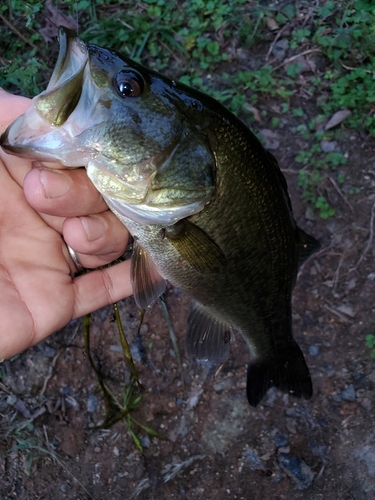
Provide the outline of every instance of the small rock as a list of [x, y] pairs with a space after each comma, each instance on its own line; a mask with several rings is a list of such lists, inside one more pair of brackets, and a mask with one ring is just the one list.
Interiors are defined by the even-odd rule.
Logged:
[[279, 148], [280, 144], [280, 138], [279, 134], [269, 129], [263, 129], [259, 131], [260, 135], [265, 139], [265, 148], [269, 150], [275, 150]]
[[144, 448], [149, 448], [151, 446], [151, 442], [149, 436], [147, 435], [141, 438], [141, 446]]
[[326, 153], [337, 151], [338, 151], [338, 145], [336, 141], [330, 141], [322, 140], [320, 144], [320, 146], [323, 152]]
[[342, 398], [340, 394], [334, 394], [332, 397], [333, 401], [336, 402], [341, 402], [342, 400]]
[[222, 392], [227, 389], [229, 389], [234, 385], [234, 381], [232, 378], [228, 378], [226, 379], [225, 379], [215, 383], [213, 386], [213, 387], [216, 392], [220, 394]]
[[145, 350], [142, 341], [142, 339], [139, 335], [135, 340], [130, 347], [131, 354], [133, 358], [134, 361], [140, 363], [143, 359], [145, 355]]
[[148, 324], [144, 323], [144, 325], [143, 323], [140, 329], [140, 333], [142, 334], [146, 334], [148, 332], [149, 328]]
[[320, 351], [318, 346], [317, 346], [314, 345], [309, 347], [308, 351], [311, 356], [319, 356]]
[[45, 355], [48, 357], [54, 357], [56, 353], [56, 349], [47, 345], [45, 345], [44, 350]]
[[371, 400], [370, 400], [367, 398], [363, 398], [363, 400], [361, 402], [362, 407], [369, 411], [371, 410], [372, 406]]
[[88, 394], [87, 403], [87, 411], [90, 413], [95, 413], [97, 410], [98, 406], [98, 402], [97, 398], [94, 394], [90, 393]]
[[245, 456], [247, 461], [249, 465], [252, 470], [265, 470], [265, 466], [255, 450], [251, 449], [249, 450], [248, 450]]
[[345, 314], [351, 318], [353, 318], [355, 317], [355, 313], [353, 308], [351, 305], [347, 304], [343, 304], [339, 306], [335, 309], [338, 311]]
[[6, 401], [9, 406], [14, 406], [16, 404], [18, 397], [13, 394], [7, 397]]
[[289, 47], [289, 41], [286, 39], [281, 39], [276, 42], [272, 50], [272, 54], [275, 58], [279, 60], [283, 60]]
[[306, 463], [301, 459], [292, 455], [288, 454], [281, 454], [278, 456], [279, 464], [291, 478], [295, 483], [298, 490], [304, 490], [310, 487], [312, 483], [314, 477], [314, 473]]
[[345, 388], [341, 393], [342, 400], [343, 399], [347, 401], [355, 401], [356, 399], [356, 393], [353, 384], [351, 384]]
[[281, 448], [286, 447], [288, 443], [287, 438], [284, 433], [278, 432], [277, 432], [274, 438], [275, 444], [277, 448]]
[[286, 420], [286, 425], [288, 432], [292, 434], [296, 434], [297, 432], [297, 423], [295, 419], [293, 418], [287, 417]]

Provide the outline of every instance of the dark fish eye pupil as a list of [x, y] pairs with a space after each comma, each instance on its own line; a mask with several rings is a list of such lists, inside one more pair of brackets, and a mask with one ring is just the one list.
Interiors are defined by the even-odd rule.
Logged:
[[132, 87], [131, 83], [127, 82], [121, 82], [118, 84], [118, 88], [121, 95], [128, 96], [132, 95], [133, 91], [133, 87]]
[[136, 97], [140, 96], [143, 87], [142, 82], [136, 74], [127, 72], [120, 72], [115, 76], [114, 81], [115, 87], [118, 93], [122, 97]]

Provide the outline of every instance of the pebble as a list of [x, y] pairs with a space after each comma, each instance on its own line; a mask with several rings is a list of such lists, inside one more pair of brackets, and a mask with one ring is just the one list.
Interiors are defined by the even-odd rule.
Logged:
[[276, 42], [272, 50], [272, 54], [275, 58], [279, 60], [283, 60], [289, 47], [289, 41], [285, 38], [286, 39], [281, 39]]
[[323, 152], [326, 153], [337, 151], [339, 150], [338, 145], [336, 141], [328, 141], [322, 140], [324, 141], [321, 141], [320, 145]]
[[255, 450], [251, 449], [246, 452], [245, 458], [249, 465], [252, 470], [264, 470], [265, 466]]
[[351, 305], [347, 304], [342, 304], [336, 308], [336, 310], [345, 314], [351, 318], [353, 318], [355, 317], [355, 313], [353, 308]]
[[298, 490], [304, 490], [310, 487], [312, 483], [314, 476], [314, 472], [310, 468], [303, 460], [298, 457], [288, 454], [279, 454], [278, 459], [281, 466], [291, 478], [295, 483]]
[[234, 380], [230, 378], [229, 378], [222, 380], [213, 384], [213, 387], [216, 392], [220, 394], [222, 392], [227, 389], [230, 389], [234, 384]]
[[98, 400], [96, 396], [94, 394], [90, 393], [88, 394], [87, 403], [87, 411], [90, 413], [94, 413], [97, 411], [98, 405]]
[[309, 351], [309, 355], [314, 356], [319, 356], [320, 350], [318, 346], [312, 345], [313, 346], [309, 346], [308, 353]]
[[44, 354], [48, 357], [54, 357], [56, 353], [56, 349], [47, 345], [44, 348]]
[[275, 444], [277, 448], [282, 448], [286, 447], [288, 443], [286, 435], [280, 432], [277, 432], [274, 438]]
[[351, 384], [345, 388], [341, 393], [341, 398], [347, 401], [355, 401], [356, 399], [356, 393], [353, 384]]
[[149, 436], [147, 435], [143, 437], [142, 437], [140, 441], [141, 441], [141, 446], [144, 448], [149, 448], [151, 446], [151, 442]]

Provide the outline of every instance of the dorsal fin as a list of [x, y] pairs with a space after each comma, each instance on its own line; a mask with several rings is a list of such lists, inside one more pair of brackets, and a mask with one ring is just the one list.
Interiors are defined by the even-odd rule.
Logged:
[[186, 339], [187, 351], [188, 355], [197, 361], [203, 363], [208, 363], [216, 365], [224, 363], [230, 354], [230, 343], [232, 339], [232, 330], [231, 326], [216, 317], [205, 307], [199, 303], [195, 302], [192, 305], [192, 309], [188, 319], [188, 327]]
[[308, 234], [304, 231], [298, 227], [296, 229], [296, 237], [298, 249], [298, 261], [299, 265], [306, 261], [309, 257], [321, 247], [320, 243], [312, 236]]
[[148, 253], [138, 244], [137, 240], [134, 240], [131, 264], [131, 279], [135, 301], [140, 308], [145, 309], [154, 303], [165, 290], [166, 282], [160, 275], [154, 263]]
[[185, 261], [186, 261], [195, 269], [203, 273], [214, 273], [225, 269], [227, 262], [225, 256], [221, 250], [204, 231], [194, 224], [185, 219], [165, 228], [165, 236], [178, 251]]

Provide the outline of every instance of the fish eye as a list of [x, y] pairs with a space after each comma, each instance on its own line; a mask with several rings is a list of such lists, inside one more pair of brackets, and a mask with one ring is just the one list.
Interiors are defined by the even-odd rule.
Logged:
[[139, 97], [143, 89], [143, 83], [138, 75], [132, 72], [126, 71], [121, 71], [115, 75], [114, 80], [114, 85], [117, 92], [121, 97]]

